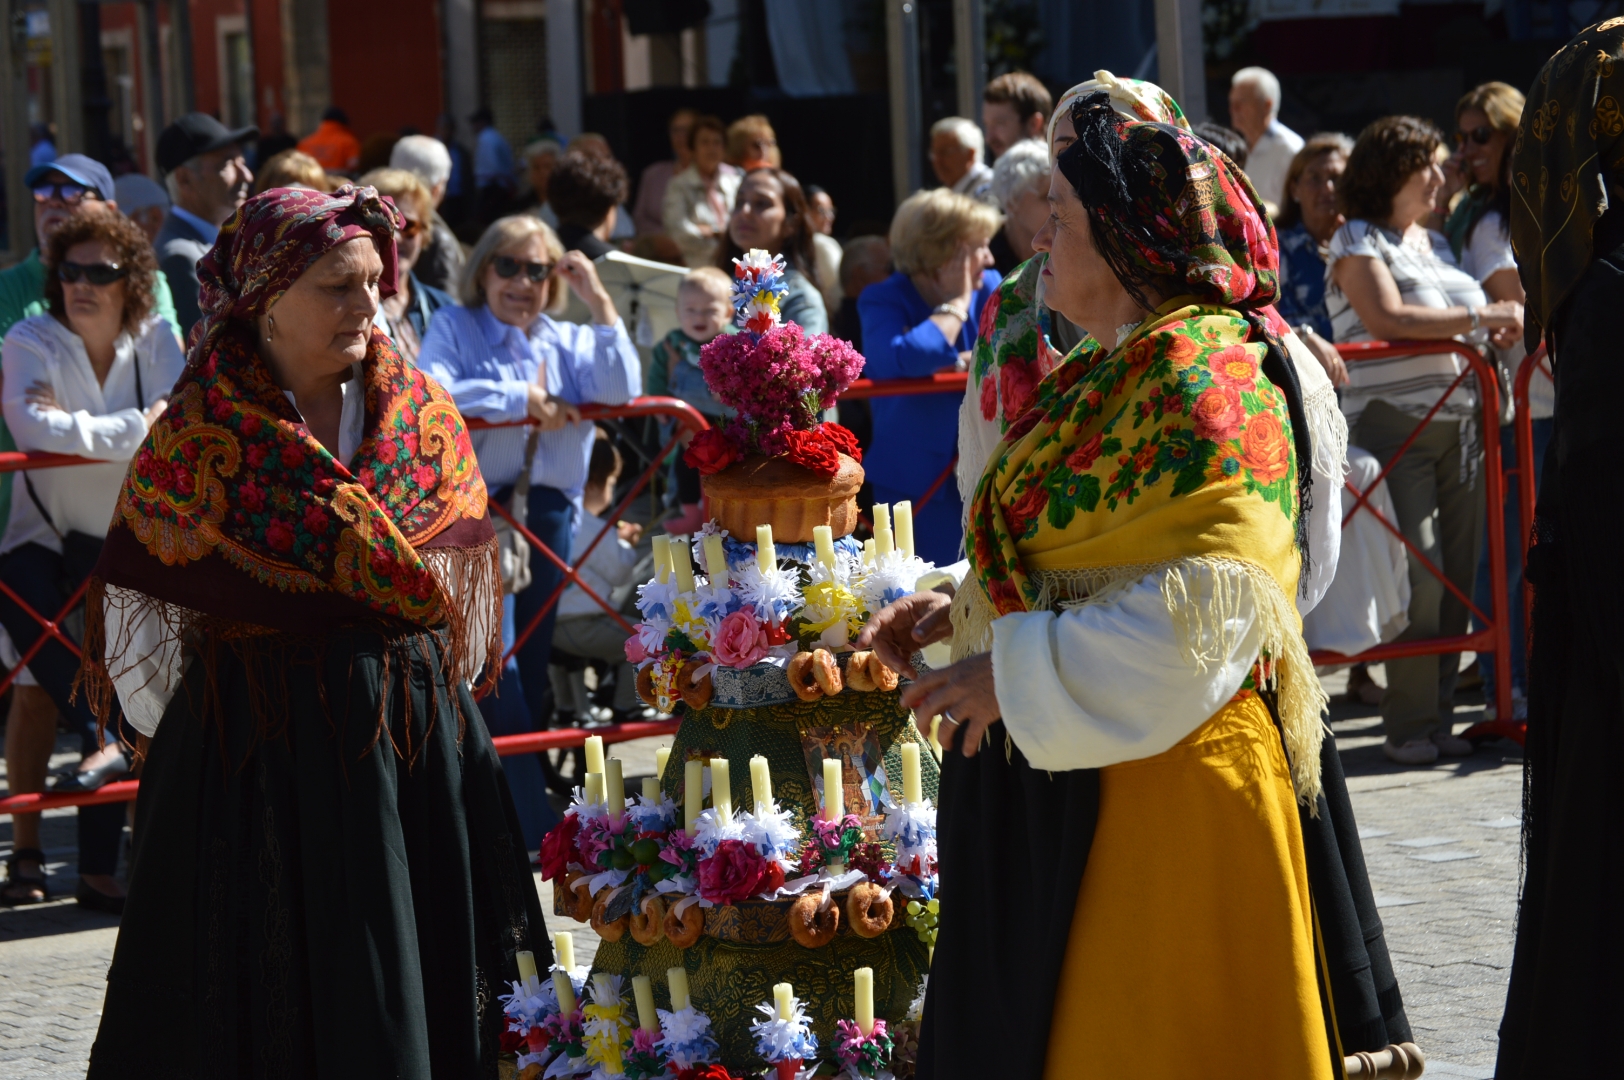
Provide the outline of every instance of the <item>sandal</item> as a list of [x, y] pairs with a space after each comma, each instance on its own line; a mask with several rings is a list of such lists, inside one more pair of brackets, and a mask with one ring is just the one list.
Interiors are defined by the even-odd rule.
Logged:
[[[0, 906], [9, 907], [25, 906], [46, 902], [50, 897], [47, 881], [43, 871], [46, 859], [42, 850], [35, 848], [15, 849], [6, 861], [7, 878], [0, 890]], [[42, 868], [38, 876], [20, 874], [18, 865], [22, 862], [33, 862]], [[36, 889], [42, 894], [38, 899], [26, 893]], [[13, 890], [27, 890], [23, 896], [17, 896]]]

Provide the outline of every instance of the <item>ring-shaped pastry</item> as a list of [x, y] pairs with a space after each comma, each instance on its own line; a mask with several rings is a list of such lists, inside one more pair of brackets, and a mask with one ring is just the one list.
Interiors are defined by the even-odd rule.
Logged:
[[832, 653], [828, 649], [818, 648], [811, 652], [813, 674], [818, 685], [827, 696], [836, 696], [844, 690], [844, 683], [840, 669]]
[[847, 682], [853, 689], [860, 690], [889, 692], [895, 690], [899, 684], [899, 675], [884, 664], [876, 653], [866, 650], [853, 653], [848, 660], [847, 671]]
[[818, 679], [814, 669], [814, 652], [798, 652], [788, 661], [786, 672], [790, 686], [801, 701], [815, 701], [825, 696], [825, 692]]
[[664, 935], [663, 927], [667, 906], [663, 896], [647, 896], [643, 901], [639, 910], [629, 916], [629, 929], [633, 938], [639, 945], [650, 946], [656, 944]]
[[704, 912], [696, 902], [687, 907], [679, 917], [674, 904], [667, 910], [662, 921], [662, 930], [665, 937], [675, 946], [680, 949], [687, 949], [697, 943], [703, 932], [704, 924]]
[[640, 700], [649, 705], [657, 705], [657, 697], [654, 684], [653, 664], [648, 664], [638, 671], [636, 679], [636, 690]]
[[565, 888], [568, 899], [566, 903], [566, 914], [583, 924], [588, 921], [592, 906], [592, 898], [586, 892], [588, 880], [587, 875], [578, 871], [572, 871], [565, 878]]
[[872, 882], [863, 882], [851, 888], [847, 901], [847, 915], [854, 933], [863, 938], [875, 938], [889, 930], [895, 911], [894, 902], [882, 887]]
[[840, 921], [840, 907], [833, 903], [824, 908], [822, 892], [811, 892], [801, 896], [791, 906], [786, 916], [791, 936], [797, 943], [807, 948], [818, 948], [827, 945], [837, 933]]
[[697, 681], [684, 678], [678, 680], [683, 684], [681, 688], [681, 698], [689, 709], [695, 710], [705, 708], [709, 703], [713, 694], [713, 683], [711, 673], [707, 672]]
[[624, 915], [611, 922], [604, 922], [604, 915], [610, 897], [614, 890], [605, 887], [599, 894], [592, 906], [589, 922], [592, 928], [605, 942], [618, 942], [624, 935], [628, 927], [629, 917]]

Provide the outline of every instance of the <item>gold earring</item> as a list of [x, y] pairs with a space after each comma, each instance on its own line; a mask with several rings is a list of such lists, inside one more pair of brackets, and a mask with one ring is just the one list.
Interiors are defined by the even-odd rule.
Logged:
[[274, 316], [267, 315], [267, 321], [268, 325], [267, 329], [267, 333], [265, 337], [265, 342], [271, 342], [274, 334]]

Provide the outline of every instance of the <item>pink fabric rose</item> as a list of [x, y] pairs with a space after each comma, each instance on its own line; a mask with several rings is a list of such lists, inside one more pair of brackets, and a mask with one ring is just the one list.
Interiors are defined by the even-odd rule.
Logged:
[[634, 634], [626, 639], [624, 646], [625, 657], [628, 663], [639, 664], [648, 658], [648, 653], [642, 642], [640, 635]]
[[767, 868], [766, 861], [754, 845], [738, 840], [722, 840], [713, 856], [700, 862], [698, 870], [699, 895], [703, 898], [717, 904], [736, 904], [755, 892]]
[[770, 648], [765, 627], [757, 620], [752, 606], [747, 606], [724, 617], [711, 646], [713, 660], [721, 665], [736, 668], [747, 668], [762, 660]]

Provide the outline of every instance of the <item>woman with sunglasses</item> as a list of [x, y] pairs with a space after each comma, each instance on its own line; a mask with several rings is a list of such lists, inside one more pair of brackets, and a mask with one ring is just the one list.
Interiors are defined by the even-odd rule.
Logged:
[[409, 363], [416, 363], [428, 327], [437, 311], [454, 303], [449, 294], [422, 282], [413, 271], [425, 248], [433, 218], [433, 197], [416, 174], [402, 169], [383, 168], [371, 171], [360, 179], [359, 185], [373, 187], [382, 195], [392, 199], [404, 222], [397, 236], [398, 292], [380, 301], [380, 308], [397, 349]]
[[[53, 232], [45, 252], [47, 313], [21, 320], [6, 335], [3, 348], [3, 414], [19, 449], [79, 455], [106, 463], [27, 471], [14, 484], [10, 516], [0, 543], [0, 579], [37, 613], [53, 618], [88, 574], [107, 531], [127, 468], [185, 364], [172, 324], [152, 311], [158, 270], [154, 252], [141, 229], [121, 214], [80, 210]], [[56, 790], [93, 790], [128, 771], [131, 762], [118, 742], [116, 718], [104, 750], [86, 696], [72, 693], [79, 657], [52, 638], [28, 662], [28, 669], [79, 736], [84, 759], [78, 771], [59, 780]], [[114, 879], [125, 812], [121, 803], [78, 810], [79, 903], [115, 914], [123, 909], [123, 889]], [[13, 732], [8, 761], [12, 793], [41, 791], [55, 723], [23, 740]], [[24, 655], [41, 635], [40, 625], [9, 596], [0, 598], [0, 623]], [[12, 883], [28, 880], [27, 867], [16, 862], [29, 854], [39, 866], [38, 820], [18, 816]], [[3, 900], [35, 899], [8, 887]], [[43, 900], [43, 876], [35, 879]]]
[[[530, 419], [535, 428], [512, 427], [474, 432], [473, 445], [492, 497], [509, 507], [548, 548], [562, 556], [569, 551], [590, 461], [595, 425], [580, 418], [579, 404], [620, 405], [641, 393], [641, 361], [592, 261], [579, 251], [565, 252], [555, 232], [538, 218], [525, 213], [499, 219], [486, 230], [466, 262], [459, 289], [461, 305], [440, 310], [425, 336], [418, 365], [447, 389], [464, 415], [501, 424]], [[551, 695], [547, 669], [557, 605], [548, 611], [517, 653], [519, 673], [532, 724], [538, 730], [549, 724]], [[531, 549], [531, 584], [514, 597], [514, 624], [522, 634], [552, 596], [563, 576], [545, 552]], [[571, 292], [587, 307], [592, 322], [584, 325], [557, 321]], [[521, 475], [527, 479], [528, 495], [522, 495]]]

